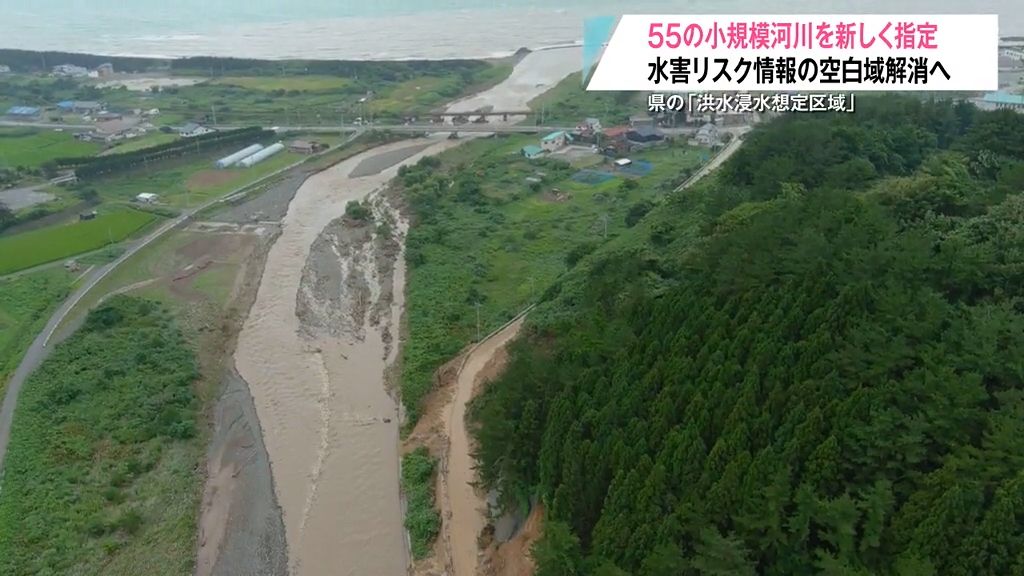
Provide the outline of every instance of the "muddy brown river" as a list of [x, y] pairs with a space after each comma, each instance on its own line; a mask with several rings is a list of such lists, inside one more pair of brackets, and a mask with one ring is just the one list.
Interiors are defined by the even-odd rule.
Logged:
[[[394, 344], [403, 307], [404, 272], [400, 238], [388, 249], [371, 226], [355, 227], [340, 220], [349, 201], [371, 197], [396, 175], [399, 167], [458, 145], [463, 140], [446, 140], [447, 133], [434, 138], [404, 141], [362, 153], [306, 180], [296, 193], [282, 222], [281, 234], [270, 249], [256, 298], [239, 336], [235, 357], [237, 372], [249, 384], [270, 463], [275, 493], [282, 512], [291, 576], [401, 576], [407, 573], [408, 555], [399, 487], [399, 404], [386, 391], [384, 373], [396, 353]], [[579, 50], [538, 52], [525, 57], [508, 80], [477, 97], [453, 105], [453, 109], [501, 104], [521, 107], [579, 67]], [[460, 463], [459, 492], [452, 497], [469, 503], [459, 511], [473, 510], [472, 494], [463, 495], [472, 477], [469, 455]], [[461, 513], [469, 527], [458, 532], [460, 548], [470, 555], [480, 519]], [[376, 216], [398, 218], [397, 213], [375, 200]], [[403, 231], [406, 224], [397, 219], [393, 229]]]
[[[254, 304], [240, 334], [235, 358], [237, 370], [251, 389], [271, 465], [277, 497], [282, 509], [292, 576], [341, 575], [402, 575], [406, 572], [405, 539], [399, 493], [399, 430], [397, 402], [385, 390], [384, 373], [388, 359], [384, 331], [399, 323], [401, 285], [394, 292], [396, 300], [374, 327], [365, 303], [331, 299], [330, 288], [312, 280], [306, 269], [312, 247], [327, 227], [343, 214], [348, 201], [363, 199], [394, 177], [399, 166], [456, 145], [456, 141], [436, 140], [424, 149], [425, 140], [413, 140], [382, 147], [356, 156], [308, 179], [296, 194], [283, 221], [281, 234], [268, 253], [265, 271]], [[355, 283], [368, 289], [356, 293], [379, 298], [382, 278], [372, 254], [336, 255], [335, 270], [320, 270], [321, 277], [338, 277], [343, 286]], [[315, 300], [322, 290], [322, 310], [339, 310], [353, 321], [348, 330], [335, 333], [306, 327], [297, 313], [297, 302]], [[392, 164], [378, 172], [351, 178], [354, 169], [378, 158]], [[394, 164], [395, 152], [410, 147], [420, 147], [414, 154]], [[328, 268], [333, 265], [329, 254], [315, 259]], [[400, 274], [392, 274], [388, 281], [401, 280]]]

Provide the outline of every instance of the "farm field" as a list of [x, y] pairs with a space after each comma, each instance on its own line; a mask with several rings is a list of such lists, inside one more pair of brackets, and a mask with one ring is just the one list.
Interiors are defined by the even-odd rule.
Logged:
[[124, 141], [106, 152], [110, 154], [118, 154], [142, 149], [174, 141], [180, 137], [177, 134], [154, 131], [143, 136], [129, 140]]
[[62, 157], [86, 156], [99, 152], [101, 148], [95, 144], [75, 140], [70, 132], [56, 132], [52, 130], [38, 130], [19, 128], [0, 128], [0, 168], [14, 168], [20, 166], [28, 168], [37, 168], [49, 161]]
[[139, 193], [155, 193], [159, 195], [161, 204], [179, 208], [196, 205], [246, 185], [302, 159], [302, 155], [284, 151], [250, 168], [215, 169], [213, 163], [218, 159], [243, 146], [219, 150], [216, 154], [189, 157], [161, 162], [159, 170], [135, 170], [95, 181], [89, 185], [95, 188], [106, 201], [131, 202]]
[[230, 76], [213, 78], [207, 82], [213, 85], [226, 85], [261, 91], [288, 90], [303, 91], [328, 91], [344, 89], [352, 84], [347, 78], [336, 76], [304, 75], [302, 76]]
[[93, 220], [69, 223], [0, 238], [0, 275], [16, 271], [98, 249], [108, 244], [121, 241], [135, 233], [158, 218], [153, 214], [122, 207], [114, 207], [105, 210]]

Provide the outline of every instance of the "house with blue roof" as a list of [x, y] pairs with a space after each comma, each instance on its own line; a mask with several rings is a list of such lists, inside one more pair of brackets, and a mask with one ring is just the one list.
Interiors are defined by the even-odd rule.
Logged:
[[1011, 93], [1003, 91], [999, 91], [985, 94], [982, 101], [990, 107], [998, 109], [1006, 108], [1020, 111], [1024, 111], [1024, 95]]
[[541, 141], [541, 149], [548, 151], [555, 151], [565, 146], [572, 141], [572, 137], [565, 131], [555, 131], [543, 137]]
[[534, 159], [539, 157], [543, 155], [544, 149], [538, 146], [534, 145], [526, 145], [521, 150], [521, 154], [528, 159]]
[[13, 106], [6, 111], [7, 116], [19, 119], [26, 119], [38, 117], [41, 111], [40, 108], [27, 106]]
[[57, 107], [63, 112], [70, 112], [84, 114], [90, 114], [98, 112], [103, 109], [103, 105], [99, 102], [87, 101], [62, 101], [57, 103]]

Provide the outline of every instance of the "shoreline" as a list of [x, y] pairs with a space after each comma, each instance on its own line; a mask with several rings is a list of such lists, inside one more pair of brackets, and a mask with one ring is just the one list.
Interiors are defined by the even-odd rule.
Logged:
[[[476, 55], [444, 56], [431, 57], [427, 56], [416, 56], [373, 58], [300, 58], [288, 56], [273, 58], [269, 57], [253, 58], [242, 56], [223, 54], [199, 53], [187, 55], [148, 54], [144, 53], [124, 52], [117, 53], [98, 51], [68, 51], [0, 46], [0, 52], [20, 52], [38, 55], [51, 54], [80, 58], [103, 58], [133, 60], [151, 60], [169, 63], [182, 60], [211, 58], [231, 60], [243, 60], [257, 62], [277, 63], [297, 61], [306, 62], [366, 62], [371, 63], [406, 62], [425, 62], [498, 61], [529, 53], [565, 49], [582, 48], [583, 40], [567, 41], [533, 47], [528, 46]], [[140, 74], [152, 72], [137, 72]]]

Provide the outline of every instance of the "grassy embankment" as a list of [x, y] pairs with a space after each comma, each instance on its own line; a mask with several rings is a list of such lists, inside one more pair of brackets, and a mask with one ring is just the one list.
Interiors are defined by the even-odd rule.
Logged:
[[51, 312], [68, 293], [74, 277], [62, 269], [49, 269], [5, 279], [0, 279], [0, 397], [1, 397], [8, 377], [15, 368], [34, 337], [39, 333]]
[[[0, 574], [67, 573], [69, 566], [82, 567], [89, 573], [173, 575], [191, 572], [195, 560], [196, 518], [203, 482], [202, 469], [210, 431], [204, 415], [217, 395], [228, 349], [240, 316], [235, 306], [236, 289], [245, 273], [256, 237], [176, 231], [140, 251], [95, 288], [92, 299], [78, 307], [83, 311], [105, 296], [124, 290], [158, 308], [162, 329], [153, 330], [148, 320], [130, 321], [99, 334], [90, 330], [91, 319], [57, 351], [27, 384], [16, 417], [10, 457], [19, 466], [8, 470], [0, 512]], [[194, 424], [182, 438], [164, 430], [152, 436], [153, 422], [162, 427], [169, 411]], [[48, 415], [38, 410], [58, 386], [72, 390], [73, 400]], [[114, 376], [114, 386], [92, 386], [92, 365], [101, 370], [110, 365], [125, 372], [127, 380]], [[192, 375], [184, 382], [163, 380], [180, 365], [162, 361], [169, 358], [187, 359]], [[20, 515], [37, 528], [5, 532], [4, 527], [18, 524], [5, 520]], [[123, 297], [109, 296], [91, 316], [122, 306]], [[89, 352], [73, 356], [75, 369], [86, 369], [72, 381], [65, 348]], [[68, 457], [57, 447], [74, 446], [75, 452]], [[43, 481], [30, 492], [27, 486], [34, 477]], [[30, 458], [24, 452], [41, 453], [48, 457]], [[67, 372], [68, 376], [46, 383]]]
[[533, 99], [529, 104], [530, 108], [539, 114], [543, 111], [545, 124], [573, 126], [587, 117], [597, 117], [607, 127], [626, 123], [631, 116], [646, 114], [646, 97], [644, 93], [636, 92], [618, 92], [586, 91], [582, 86], [582, 72], [577, 72], [567, 77], [549, 91]]
[[87, 573], [94, 574], [180, 574], [192, 571], [195, 531], [194, 524], [196, 467], [194, 443], [198, 404], [192, 386], [198, 375], [196, 361], [168, 310], [152, 302], [122, 297], [93, 312], [81, 330], [57, 348], [30, 379], [21, 395], [6, 462], [0, 502], [0, 572], [11, 575]]
[[403, 456], [402, 461], [402, 488], [406, 498], [407, 509], [405, 523], [410, 535], [413, 557], [418, 560], [427, 556], [440, 529], [441, 521], [434, 504], [434, 478], [437, 462], [425, 447], [421, 447]]
[[[576, 167], [558, 157], [530, 162], [519, 155], [519, 148], [536, 140], [532, 137], [511, 137], [471, 143], [440, 156], [442, 164], [434, 169], [431, 160], [404, 171], [398, 180], [411, 204], [415, 221], [407, 238], [407, 316], [409, 336], [403, 348], [402, 397], [411, 424], [418, 418], [421, 400], [431, 389], [434, 370], [477, 337], [477, 306], [482, 335], [504, 323], [537, 298], [570, 265], [596, 246], [618, 235], [627, 225], [627, 214], [644, 212], [666, 191], [696, 168], [707, 152], [678, 143], [630, 155], [635, 160], [648, 160], [654, 165], [650, 174], [637, 178], [617, 177], [598, 185], [583, 184], [570, 179], [579, 167], [612, 171], [602, 156], [589, 155], [574, 161]], [[527, 182], [526, 178], [541, 178], [541, 183]]]

